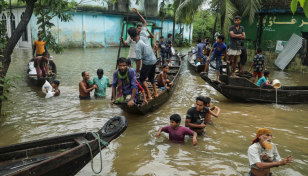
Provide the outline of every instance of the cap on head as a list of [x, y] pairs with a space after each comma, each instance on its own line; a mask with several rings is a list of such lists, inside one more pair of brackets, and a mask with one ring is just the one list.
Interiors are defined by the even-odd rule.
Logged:
[[256, 134], [256, 138], [253, 140], [251, 145], [257, 142], [259, 142], [259, 136], [266, 134], [271, 134], [272, 136], [272, 133], [269, 129], [265, 128], [262, 128], [258, 129], [258, 130]]

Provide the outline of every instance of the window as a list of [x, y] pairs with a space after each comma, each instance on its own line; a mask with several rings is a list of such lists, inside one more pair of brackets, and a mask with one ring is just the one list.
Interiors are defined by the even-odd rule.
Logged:
[[[23, 34], [22, 35], [22, 41], [28, 41], [28, 39], [27, 26], [24, 30]], [[24, 11], [21, 16], [21, 20], [22, 19], [24, 15]]]
[[13, 13], [12, 13], [10, 17], [10, 18], [12, 21], [11, 28], [12, 26], [12, 32], [14, 32], [16, 28], [15, 21], [15, 17]]
[[2, 17], [2, 21], [3, 21], [5, 27], [7, 28], [6, 17], [4, 13], [3, 13]]

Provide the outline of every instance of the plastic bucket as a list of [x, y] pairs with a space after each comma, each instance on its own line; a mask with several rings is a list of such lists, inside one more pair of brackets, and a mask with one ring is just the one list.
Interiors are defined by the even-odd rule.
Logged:
[[281, 84], [279, 80], [278, 79], [274, 79], [272, 83], [273, 87], [276, 89], [280, 88], [281, 86]]

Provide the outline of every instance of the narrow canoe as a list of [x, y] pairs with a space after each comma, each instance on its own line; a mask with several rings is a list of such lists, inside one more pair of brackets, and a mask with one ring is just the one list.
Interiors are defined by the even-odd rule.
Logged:
[[188, 52], [188, 56], [187, 60], [189, 67], [193, 70], [198, 73], [200, 73], [204, 71], [205, 66], [206, 65], [202, 64], [196, 66], [194, 60], [196, 59], [196, 55], [192, 55], [191, 57], [191, 55], [193, 51], [189, 51], [191, 52]]
[[[34, 175], [55, 176], [72, 176], [79, 172], [91, 159], [90, 150], [88, 146], [84, 142], [88, 143], [90, 146], [92, 151], [93, 157], [99, 153], [99, 146], [97, 138], [93, 134], [92, 132], [80, 132], [61, 136], [48, 138], [27, 142], [1, 147], [0, 148], [0, 175], [9, 176], [30, 176]], [[126, 130], [128, 123], [125, 117], [121, 116], [117, 116], [107, 121], [104, 125], [98, 132], [100, 139], [107, 143], [101, 144], [101, 149], [105, 148], [110, 142], [118, 137]]]
[[31, 72], [31, 69], [35, 69], [34, 66], [34, 59], [31, 59], [28, 64], [26, 68], [26, 73], [28, 82], [34, 85], [40, 87], [38, 86], [43, 86], [46, 80], [51, 84], [56, 77], [57, 73], [57, 68], [55, 63], [53, 61], [51, 65], [52, 67], [51, 71], [54, 73], [52, 76], [45, 77], [47, 78], [42, 77], [38, 79], [36, 73], [36, 71], [33, 75]]
[[[308, 86], [283, 86], [278, 89], [263, 89], [256, 85], [246, 78], [242, 77], [232, 77], [225, 75], [220, 75], [220, 79], [222, 83], [210, 79], [207, 75], [204, 74], [200, 76], [204, 80], [210, 85], [227, 98], [239, 102], [265, 103], [276, 103], [276, 97], [278, 104], [308, 104]], [[277, 97], [275, 96], [277, 92]]]
[[[157, 88], [158, 94], [159, 96], [156, 98], [151, 99], [153, 100], [148, 101], [148, 104], [146, 104], [141, 101], [137, 101], [132, 107], [128, 107], [126, 102], [120, 102], [116, 104], [119, 107], [124, 111], [129, 113], [136, 114], [141, 114], [143, 115], [149, 112], [151, 112], [157, 109], [162, 105], [169, 99], [173, 92], [174, 91], [179, 79], [180, 75], [181, 68], [182, 62], [181, 58], [177, 55], [172, 57], [172, 66], [169, 67], [169, 72], [167, 73], [167, 77], [173, 84], [174, 85], [169, 87], [171, 88], [163, 90], [162, 92], [160, 88]], [[149, 86], [150, 92], [153, 92], [153, 87]], [[162, 69], [161, 68], [158, 64], [157, 67], [158, 69]], [[156, 72], [157, 75], [160, 72]]]

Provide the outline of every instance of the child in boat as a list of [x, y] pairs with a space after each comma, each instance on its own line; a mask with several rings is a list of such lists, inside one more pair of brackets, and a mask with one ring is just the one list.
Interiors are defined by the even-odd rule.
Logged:
[[156, 134], [157, 139], [160, 135], [161, 131], [164, 131], [165, 133], [169, 133], [169, 140], [174, 142], [178, 142], [180, 143], [184, 142], [185, 135], [193, 135], [193, 141], [192, 139], [193, 146], [196, 146], [197, 144], [197, 133], [185, 127], [181, 126], [180, 125], [181, 119], [180, 115], [176, 114], [174, 114], [170, 116], [170, 126], [167, 126], [160, 128]]
[[158, 76], [157, 81], [158, 88], [159, 87], [166, 87], [164, 88], [168, 89], [170, 88], [166, 85], [172, 86], [174, 84], [169, 82], [171, 81], [167, 79], [167, 73], [169, 70], [169, 66], [166, 64], [164, 64], [162, 70]]
[[95, 89], [94, 95], [97, 99], [98, 98], [106, 97], [106, 89], [107, 87], [111, 87], [111, 85], [108, 77], [104, 76], [103, 77], [104, 73], [103, 69], [98, 69], [97, 72], [97, 77], [96, 75], [93, 79], [93, 84], [97, 85], [97, 89]]
[[252, 81], [254, 84], [256, 77], [257, 76], [258, 76], [258, 80], [263, 76], [262, 73], [265, 69], [266, 71], [265, 62], [265, 58], [263, 54], [262, 53], [262, 48], [260, 47], [258, 47], [256, 51], [257, 55], [255, 55], [252, 61], [252, 62], [251, 66], [249, 70], [250, 72], [252, 68], [254, 65], [254, 69]]
[[268, 79], [270, 75], [270, 71], [266, 70], [263, 72], [264, 76], [258, 80], [257, 85], [258, 86], [260, 86], [262, 88], [270, 88], [274, 86], [269, 81]]

